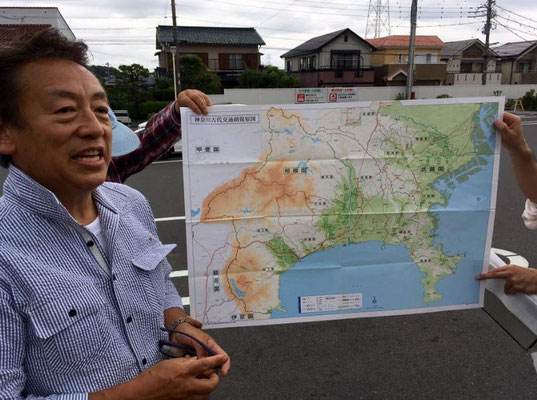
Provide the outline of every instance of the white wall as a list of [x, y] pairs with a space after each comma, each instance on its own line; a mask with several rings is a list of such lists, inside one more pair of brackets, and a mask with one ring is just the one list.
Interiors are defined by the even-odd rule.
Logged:
[[[471, 97], [492, 96], [494, 92], [500, 90], [507, 99], [518, 98], [522, 97], [525, 93], [531, 89], [537, 90], [537, 84], [531, 85], [490, 85], [484, 86], [480, 85], [472, 86], [418, 86], [414, 88], [417, 99], [435, 98], [439, 95], [443, 94], [447, 94], [453, 97]], [[227, 104], [231, 103], [238, 104], [256, 105], [261, 104], [293, 104], [295, 97], [295, 89], [226, 89], [224, 95], [211, 95], [209, 96], [214, 104]], [[406, 88], [402, 87], [358, 87], [358, 101], [393, 100], [400, 93], [404, 94]]]

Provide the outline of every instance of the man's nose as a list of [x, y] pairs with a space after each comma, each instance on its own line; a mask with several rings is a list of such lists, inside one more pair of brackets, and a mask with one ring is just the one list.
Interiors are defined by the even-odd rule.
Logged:
[[80, 119], [79, 131], [81, 135], [86, 136], [92, 136], [96, 137], [103, 136], [105, 132], [106, 127], [101, 118], [92, 110], [90, 108], [81, 110]]

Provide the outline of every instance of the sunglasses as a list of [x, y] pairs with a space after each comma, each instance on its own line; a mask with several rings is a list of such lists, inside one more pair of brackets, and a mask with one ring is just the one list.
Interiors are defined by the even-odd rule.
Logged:
[[[164, 340], [159, 340], [158, 344], [159, 346], [159, 351], [166, 356], [170, 358], [176, 358], [188, 356], [192, 356], [193, 357], [197, 355], [196, 348], [188, 345], [177, 343], [172, 342]], [[163, 327], [161, 327], [160, 330], [165, 332], [178, 334], [187, 337], [198, 345], [210, 356], [216, 355], [216, 353], [204, 343], [200, 341], [194, 337], [186, 333], [174, 330], [170, 330]]]

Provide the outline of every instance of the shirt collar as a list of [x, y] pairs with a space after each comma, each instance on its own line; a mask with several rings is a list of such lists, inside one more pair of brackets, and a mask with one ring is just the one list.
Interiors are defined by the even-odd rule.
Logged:
[[[37, 182], [13, 164], [10, 164], [8, 177], [4, 183], [3, 188], [4, 195], [7, 200], [30, 212], [53, 218], [65, 222], [78, 224], [63, 205], [59, 201], [55, 194]], [[93, 191], [93, 198], [101, 214], [101, 206], [108, 209], [115, 214], [119, 214], [103, 189], [102, 184]]]

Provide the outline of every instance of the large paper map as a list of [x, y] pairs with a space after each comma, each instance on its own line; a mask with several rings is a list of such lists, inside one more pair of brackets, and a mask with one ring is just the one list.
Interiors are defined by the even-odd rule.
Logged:
[[494, 214], [500, 142], [494, 133], [493, 120], [503, 113], [503, 98], [485, 98], [308, 105], [213, 107], [207, 116], [196, 115], [186, 109], [182, 111], [188, 260], [191, 313], [208, 327], [217, 327], [412, 313], [478, 307], [482, 305], [484, 286], [473, 278], [488, 264]]

